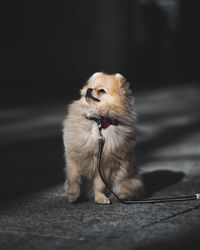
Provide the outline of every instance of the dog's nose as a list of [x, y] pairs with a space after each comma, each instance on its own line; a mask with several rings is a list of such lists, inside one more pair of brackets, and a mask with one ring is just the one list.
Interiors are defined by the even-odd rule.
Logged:
[[88, 88], [87, 91], [86, 95], [89, 96], [90, 96], [91, 92], [92, 94], [93, 89], [92, 88]]
[[88, 98], [91, 100], [98, 102], [100, 102], [100, 100], [94, 96], [92, 95], [93, 89], [92, 88], [88, 88], [86, 92], [85, 98], [88, 100]]

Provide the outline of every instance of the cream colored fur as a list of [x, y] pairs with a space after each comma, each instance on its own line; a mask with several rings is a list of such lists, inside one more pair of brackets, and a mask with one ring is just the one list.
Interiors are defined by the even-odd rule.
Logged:
[[[105, 129], [102, 129], [102, 133], [105, 138], [105, 144], [103, 152], [101, 165], [105, 177], [109, 185], [118, 196], [123, 199], [129, 199], [136, 198], [142, 189], [142, 183], [137, 172], [134, 161], [135, 131], [134, 127], [136, 119], [136, 114], [134, 110], [133, 99], [129, 85], [126, 80], [121, 74], [109, 75], [99, 72], [91, 76], [87, 83], [81, 91], [81, 98], [69, 105], [68, 114], [64, 122], [64, 133], [63, 137], [64, 141], [66, 162], [66, 173], [67, 179], [65, 185], [68, 192], [68, 199], [72, 202], [76, 201], [80, 196], [83, 193], [89, 196], [94, 195], [95, 202], [101, 204], [106, 204], [110, 203], [105, 187], [98, 174], [96, 168], [97, 162], [99, 133], [96, 122], [87, 118], [91, 117], [96, 117], [105, 116], [119, 121], [119, 125], [115, 126], [111, 125]], [[92, 95], [101, 101], [97, 102], [89, 98], [86, 99], [85, 95], [88, 88], [93, 88]], [[107, 93], [97, 92], [103, 88]]]

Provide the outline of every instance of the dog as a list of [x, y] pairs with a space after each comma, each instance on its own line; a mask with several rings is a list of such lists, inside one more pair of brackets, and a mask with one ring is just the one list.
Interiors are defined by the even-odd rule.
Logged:
[[105, 139], [104, 149], [102, 155], [101, 167], [105, 178], [109, 186], [120, 199], [128, 200], [138, 198], [142, 192], [143, 188], [143, 184], [141, 178], [135, 165], [134, 149], [136, 144], [136, 135], [135, 131], [136, 113], [134, 110], [134, 101], [130, 87], [125, 77], [118, 73], [110, 75], [102, 72], [97, 72], [90, 77], [86, 84], [81, 90], [81, 95], [80, 99], [73, 102], [68, 106], [68, 114], [64, 121], [63, 136], [65, 151], [66, 166], [65, 170], [66, 174], [66, 178], [65, 187], [68, 193], [68, 199], [71, 203], [77, 201], [82, 194], [88, 198], [94, 197], [96, 204], [110, 204], [110, 199], [109, 194], [96, 169], [99, 146], [99, 130], [97, 125], [100, 120], [104, 119], [104, 126], [101, 131]]

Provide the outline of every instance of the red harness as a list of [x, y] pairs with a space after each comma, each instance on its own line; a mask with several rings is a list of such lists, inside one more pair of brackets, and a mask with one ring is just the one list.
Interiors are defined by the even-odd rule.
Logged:
[[94, 117], [90, 117], [87, 119], [95, 121], [98, 125], [101, 125], [101, 128], [105, 128], [104, 129], [108, 127], [110, 125], [118, 126], [118, 122], [117, 120], [113, 120], [109, 118], [103, 117], [102, 116], [99, 118]]

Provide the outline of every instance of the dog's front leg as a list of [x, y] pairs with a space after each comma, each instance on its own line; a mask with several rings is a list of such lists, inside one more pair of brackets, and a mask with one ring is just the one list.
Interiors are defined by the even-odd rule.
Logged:
[[95, 201], [96, 203], [101, 204], [110, 204], [110, 202], [109, 198], [106, 197], [105, 193], [105, 189], [106, 189], [104, 184], [101, 179], [98, 173], [96, 173], [96, 175], [94, 179], [93, 186]]
[[69, 158], [67, 158], [67, 169], [66, 167], [67, 175], [67, 179], [65, 185], [68, 189], [68, 199], [70, 202], [74, 202], [79, 198], [80, 194], [81, 176], [80, 169], [77, 163], [73, 160]]

